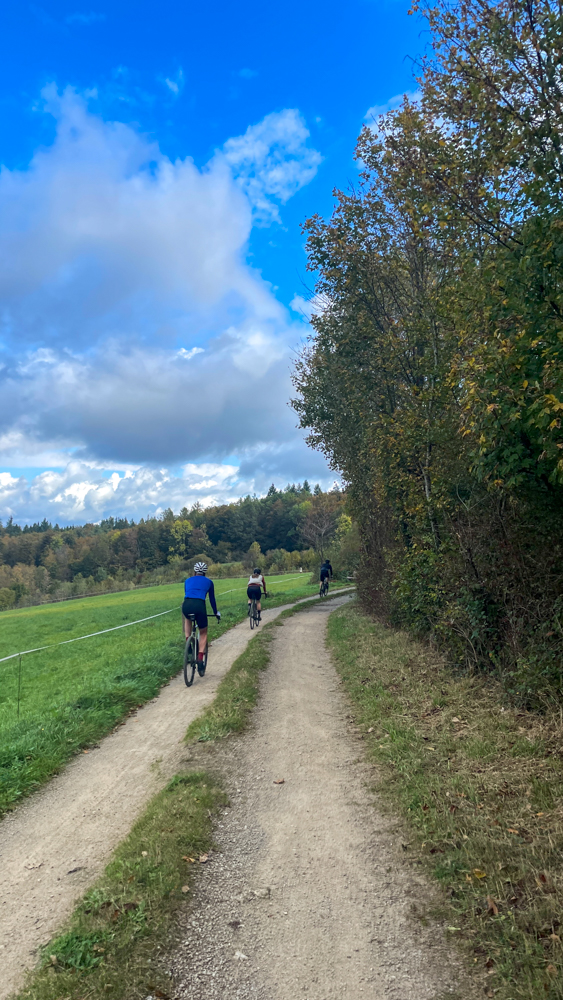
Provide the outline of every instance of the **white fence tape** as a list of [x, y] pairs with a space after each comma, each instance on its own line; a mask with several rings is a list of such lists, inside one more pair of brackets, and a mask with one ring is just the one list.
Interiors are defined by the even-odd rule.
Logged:
[[43, 646], [28, 650], [17, 652], [5, 657], [0, 658], [0, 662], [28, 654], [81, 640], [141, 623], [173, 612], [178, 610], [179, 606], [172, 609], [138, 620], [114, 627], [71, 639]]

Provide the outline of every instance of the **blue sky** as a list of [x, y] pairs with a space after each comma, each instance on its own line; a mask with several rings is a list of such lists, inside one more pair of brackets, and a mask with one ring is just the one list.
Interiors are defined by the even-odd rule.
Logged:
[[306, 477], [329, 484], [334, 478], [319, 455], [307, 449], [288, 404], [291, 358], [307, 334], [307, 276], [300, 224], [312, 212], [330, 213], [333, 187], [345, 187], [358, 176], [352, 155], [356, 136], [370, 108], [383, 109], [401, 93], [415, 90], [411, 61], [425, 44], [420, 25], [400, 0], [336, 3], [237, 4], [114, 2], [110, 4], [5, 3], [0, 48], [0, 163], [0, 517], [28, 521], [44, 517], [67, 524], [122, 513], [137, 517], [195, 501], [214, 502]]

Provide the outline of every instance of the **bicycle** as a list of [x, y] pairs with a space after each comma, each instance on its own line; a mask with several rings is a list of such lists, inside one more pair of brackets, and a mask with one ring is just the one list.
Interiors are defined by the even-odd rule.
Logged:
[[[250, 627], [252, 631], [255, 627], [257, 628], [261, 621], [261, 611], [258, 610], [258, 599], [253, 598], [249, 606], [249, 613]], [[262, 597], [265, 598], [268, 596], [265, 592]]]
[[[251, 631], [255, 627], [257, 628], [261, 621], [261, 612], [258, 608], [258, 600], [255, 598], [253, 598], [250, 605], [249, 609], [249, 613], [250, 625]], [[264, 593], [264, 597], [266, 596]]]
[[319, 594], [321, 598], [327, 595], [329, 590], [329, 582], [328, 577], [325, 577], [322, 581], [321, 579]]
[[[192, 626], [190, 637], [185, 642], [183, 668], [185, 684], [189, 687], [193, 684], [196, 668], [199, 672], [198, 656], [199, 652], [199, 627], [197, 624], [195, 614], [189, 614], [185, 617], [191, 622]], [[208, 645], [205, 651], [203, 662], [203, 667], [199, 676], [203, 677], [206, 669], [208, 657]], [[213, 617], [218, 617], [214, 614]]]

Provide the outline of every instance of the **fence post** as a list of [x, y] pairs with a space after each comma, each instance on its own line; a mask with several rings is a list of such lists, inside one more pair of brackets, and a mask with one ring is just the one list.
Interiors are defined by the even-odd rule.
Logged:
[[20, 713], [20, 703], [21, 685], [21, 681], [22, 659], [20, 652], [19, 658], [18, 681], [17, 709], [17, 716], [19, 719]]

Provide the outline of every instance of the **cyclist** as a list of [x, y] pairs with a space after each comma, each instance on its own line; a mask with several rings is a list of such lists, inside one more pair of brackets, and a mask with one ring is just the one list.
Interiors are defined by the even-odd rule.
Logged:
[[250, 577], [247, 588], [248, 604], [248, 613], [250, 616], [251, 603], [254, 598], [257, 602], [257, 609], [259, 613], [258, 621], [261, 621], [261, 594], [263, 588], [264, 596], [267, 596], [265, 579], [261, 572], [260, 568], [255, 568]]
[[330, 562], [327, 557], [322, 565], [320, 571], [320, 577], [321, 585], [325, 579], [333, 578], [333, 570]]
[[186, 579], [184, 584], [185, 594], [182, 609], [186, 642], [191, 634], [192, 624], [186, 615], [193, 614], [200, 631], [200, 645], [198, 653], [198, 674], [203, 677], [205, 671], [205, 653], [207, 646], [207, 638], [208, 620], [206, 606], [206, 599], [208, 595], [212, 610], [220, 622], [221, 616], [217, 609], [213, 582], [205, 575], [207, 571], [207, 564], [203, 562], [197, 562], [194, 566], [194, 575]]

